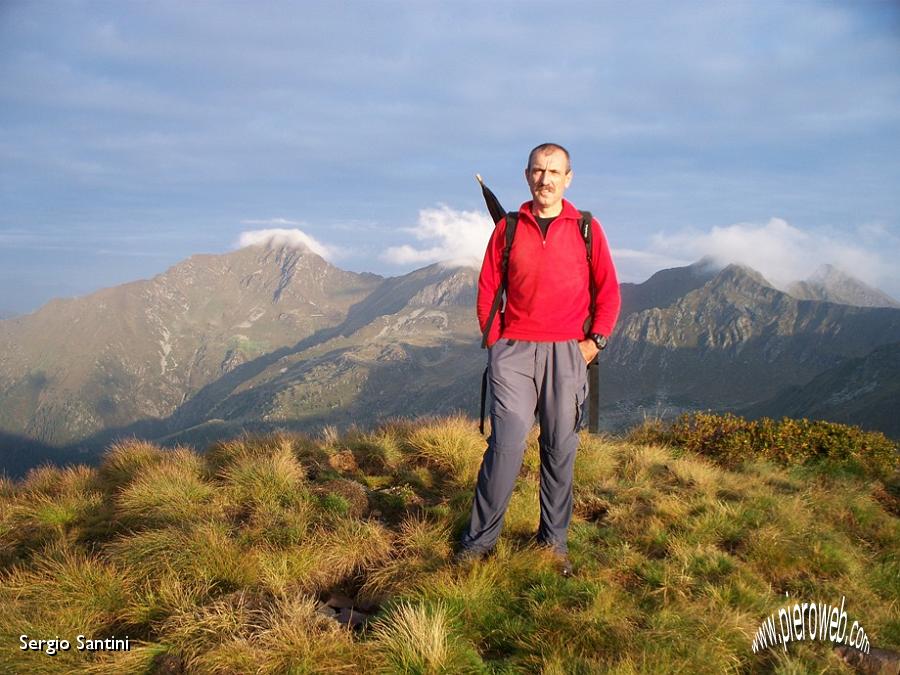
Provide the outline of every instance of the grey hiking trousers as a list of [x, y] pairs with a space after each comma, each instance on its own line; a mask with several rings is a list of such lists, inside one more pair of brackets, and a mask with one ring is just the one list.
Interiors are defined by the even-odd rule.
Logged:
[[577, 432], [587, 391], [586, 365], [576, 340], [561, 342], [535, 342], [501, 339], [489, 349], [488, 373], [492, 393], [491, 416], [491, 433], [479, 472], [469, 524], [462, 536], [461, 547], [484, 553], [493, 548], [499, 536], [504, 516], [522, 463], [527, 437], [537, 413], [540, 423], [540, 524], [536, 539], [562, 553], [567, 553], [567, 534], [572, 515], [574, 462], [579, 439]]

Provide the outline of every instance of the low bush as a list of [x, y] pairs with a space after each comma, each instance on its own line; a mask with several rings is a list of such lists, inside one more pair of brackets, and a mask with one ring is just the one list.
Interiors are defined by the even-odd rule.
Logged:
[[900, 447], [881, 432], [865, 431], [858, 427], [824, 421], [799, 420], [787, 418], [778, 421], [767, 418], [748, 420], [730, 413], [693, 412], [684, 414], [668, 425], [642, 425], [639, 434], [641, 441], [671, 444], [689, 452], [707, 456], [730, 468], [748, 460], [764, 459], [783, 465], [797, 465], [818, 462], [848, 470], [859, 475], [887, 478], [900, 468]]

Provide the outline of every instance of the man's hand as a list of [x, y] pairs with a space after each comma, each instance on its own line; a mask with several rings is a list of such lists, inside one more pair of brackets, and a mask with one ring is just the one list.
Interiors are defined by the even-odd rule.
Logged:
[[586, 364], [590, 364], [600, 351], [592, 339], [586, 339], [579, 342], [578, 345]]

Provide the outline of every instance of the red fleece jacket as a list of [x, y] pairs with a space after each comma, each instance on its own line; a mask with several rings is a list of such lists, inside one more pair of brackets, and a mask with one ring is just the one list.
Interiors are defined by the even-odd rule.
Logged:
[[[545, 240], [531, 210], [530, 200], [520, 207], [518, 224], [509, 256], [507, 300], [504, 315], [495, 317], [488, 340], [489, 346], [501, 338], [535, 341], [563, 341], [571, 339], [584, 340], [583, 324], [589, 313], [590, 291], [585, 244], [579, 229], [580, 214], [572, 204], [563, 199], [563, 211], [550, 225]], [[609, 336], [617, 320], [620, 307], [619, 286], [606, 239], [598, 220], [592, 220], [592, 266], [590, 272], [594, 278], [597, 290], [595, 311], [590, 332]], [[502, 274], [501, 263], [505, 240], [506, 220], [497, 223], [487, 247], [479, 279], [477, 303], [477, 315], [483, 333]]]

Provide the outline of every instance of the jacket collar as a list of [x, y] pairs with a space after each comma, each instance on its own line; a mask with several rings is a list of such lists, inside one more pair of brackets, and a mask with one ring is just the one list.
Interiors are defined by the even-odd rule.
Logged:
[[[573, 219], [577, 221], [580, 217], [579, 211], [568, 200], [564, 199], [562, 201], [562, 210], [557, 218]], [[520, 218], [525, 217], [536, 224], [536, 220], [532, 212], [532, 205], [533, 201], [529, 200], [521, 205], [519, 210]]]

